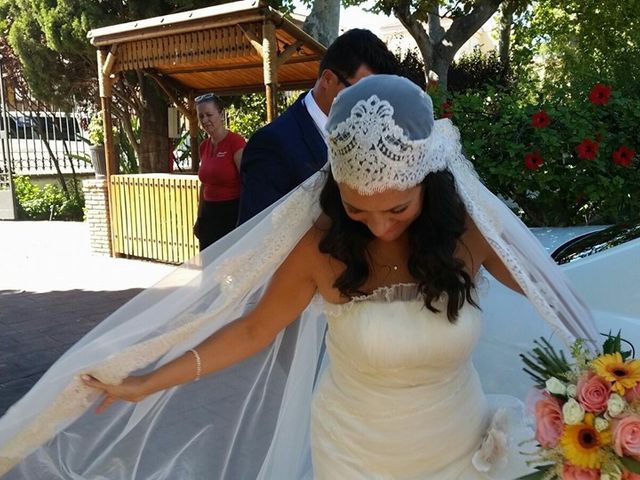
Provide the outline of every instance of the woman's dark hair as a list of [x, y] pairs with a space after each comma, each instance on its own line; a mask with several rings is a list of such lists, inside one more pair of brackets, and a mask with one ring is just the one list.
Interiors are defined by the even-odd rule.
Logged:
[[[429, 173], [422, 183], [424, 191], [422, 212], [409, 227], [411, 252], [408, 261], [409, 272], [418, 281], [419, 289], [423, 295], [426, 308], [434, 312], [440, 311], [431, 304], [445, 292], [448, 298], [447, 317], [452, 323], [456, 320], [460, 309], [466, 301], [477, 307], [472, 295], [473, 281], [464, 268], [464, 263], [454, 257], [454, 252], [465, 229], [466, 210], [456, 190], [453, 177], [449, 171]], [[345, 264], [347, 268], [336, 280], [333, 286], [348, 298], [368, 293], [360, 290], [370, 274], [367, 246], [374, 237], [366, 225], [349, 218], [342, 203], [337, 183], [329, 172], [320, 197], [320, 205], [332, 223], [319, 244], [320, 251], [328, 254]]]

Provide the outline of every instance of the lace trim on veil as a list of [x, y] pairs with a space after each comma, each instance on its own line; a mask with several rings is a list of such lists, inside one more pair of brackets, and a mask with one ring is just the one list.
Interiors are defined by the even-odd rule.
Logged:
[[187, 341], [208, 322], [217, 317], [227, 306], [239, 303], [252, 289], [261, 284], [260, 279], [273, 273], [273, 266], [280, 264], [319, 215], [320, 209], [317, 200], [319, 181], [322, 177], [320, 173], [313, 176], [281, 202], [262, 223], [268, 223], [270, 232], [253, 249], [229, 256], [218, 265], [214, 265], [214, 279], [220, 284], [220, 294], [205, 314], [184, 314], [169, 326], [169, 330], [154, 337], [131, 346], [122, 351], [114, 352], [101, 363], [82, 371], [77, 372], [46, 409], [41, 411], [13, 437], [0, 447], [0, 475], [4, 474], [35, 448], [52, 438], [66, 423], [84, 413], [97, 397], [95, 390], [85, 385], [79, 377], [83, 374], [89, 374], [106, 383], [117, 384], [134, 371], [144, 368], [165, 355], [174, 347]]

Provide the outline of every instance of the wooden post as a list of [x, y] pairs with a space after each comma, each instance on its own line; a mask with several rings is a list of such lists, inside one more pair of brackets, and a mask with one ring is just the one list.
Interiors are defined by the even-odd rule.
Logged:
[[278, 83], [277, 68], [277, 49], [276, 28], [274, 24], [271, 20], [266, 20], [263, 24], [263, 38], [262, 42], [263, 52], [263, 63], [265, 90], [267, 107], [267, 121], [270, 122], [277, 116], [277, 87]]
[[98, 65], [99, 92], [101, 104], [103, 121], [104, 140], [105, 142], [106, 174], [108, 180], [110, 175], [118, 173], [115, 153], [113, 134], [113, 127], [111, 111], [112, 93], [112, 81], [108, 72], [104, 68], [108, 53], [105, 49], [97, 49]]
[[[117, 167], [114, 148], [113, 129], [111, 111], [112, 81], [110, 77], [110, 71], [105, 71], [105, 67], [107, 59], [108, 50], [98, 49], [97, 53], [99, 92], [102, 112], [106, 166], [106, 178], [108, 203], [107, 207], [109, 211], [107, 223], [107, 227], [111, 234], [109, 235], [110, 243], [110, 251], [114, 253], [114, 240], [112, 235], [113, 231], [110, 226], [114, 216], [111, 199], [111, 186], [110, 175], [117, 173]], [[109, 62], [110, 66], [114, 63]]]
[[192, 169], [193, 173], [197, 173], [199, 169], [200, 158], [199, 155], [199, 128], [197, 112], [193, 94], [190, 94], [188, 101], [188, 108], [189, 116], [188, 114], [190, 140], [192, 164]]

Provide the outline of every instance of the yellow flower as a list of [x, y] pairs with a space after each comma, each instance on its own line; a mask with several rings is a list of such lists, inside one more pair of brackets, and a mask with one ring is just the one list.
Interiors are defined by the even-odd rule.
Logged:
[[624, 395], [625, 391], [634, 387], [640, 380], [640, 360], [633, 360], [624, 362], [621, 354], [617, 351], [616, 353], [603, 355], [593, 360], [592, 365], [597, 375], [612, 383], [612, 389], [620, 395]]
[[582, 423], [575, 425], [566, 425], [560, 440], [566, 459], [575, 466], [585, 468], [600, 468], [603, 458], [602, 447], [611, 442], [611, 434], [609, 430], [599, 432], [594, 426], [594, 414], [587, 413]]

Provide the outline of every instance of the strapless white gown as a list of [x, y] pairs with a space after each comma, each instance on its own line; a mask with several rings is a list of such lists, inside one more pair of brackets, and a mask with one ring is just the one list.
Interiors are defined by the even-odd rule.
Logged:
[[[522, 423], [521, 403], [500, 397], [500, 418], [510, 412], [507, 430], [496, 428], [492, 419], [497, 408], [485, 396], [470, 357], [481, 332], [481, 312], [466, 302], [453, 325], [446, 317], [443, 303], [439, 303], [441, 313], [434, 313], [425, 308], [415, 286], [400, 285], [378, 290], [372, 295], [354, 300], [345, 305], [326, 305], [328, 328], [326, 340], [330, 363], [320, 378], [312, 404], [311, 439], [314, 479], [319, 480], [355, 480], [392, 479], [397, 480], [512, 479], [532, 471], [519, 453], [518, 442], [532, 438], [532, 431]], [[500, 460], [500, 444], [506, 438], [508, 455]]]

